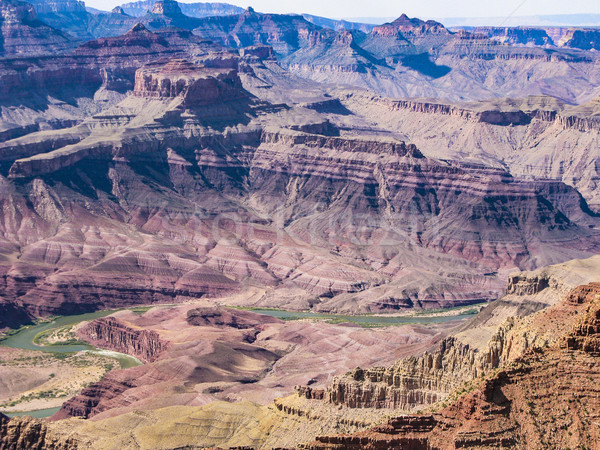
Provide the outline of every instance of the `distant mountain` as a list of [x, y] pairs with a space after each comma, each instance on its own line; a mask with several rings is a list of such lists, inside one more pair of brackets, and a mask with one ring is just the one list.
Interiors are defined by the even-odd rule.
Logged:
[[342, 30], [357, 30], [368, 33], [374, 28], [375, 24], [369, 23], [362, 23], [343, 20], [332, 19], [308, 14], [301, 14], [305, 19], [314, 24], [322, 27], [332, 29], [337, 31]]
[[312, 40], [318, 39], [320, 33], [335, 32], [331, 30], [325, 30], [298, 15], [262, 14], [250, 8], [241, 14], [232, 16], [210, 17], [196, 20], [200, 23], [194, 30], [195, 34], [229, 47], [240, 48], [259, 44], [272, 46], [276, 53], [280, 55], [288, 55], [310, 44]]
[[55, 0], [51, 1], [41, 0], [29, 0], [29, 3], [33, 4], [38, 14], [39, 19], [47, 24], [68, 34], [80, 40], [89, 40], [95, 37], [88, 31], [89, 23], [94, 20], [94, 14], [87, 11], [84, 2], [75, 0]]
[[0, 4], [0, 57], [29, 55], [53, 54], [75, 46], [75, 40], [40, 21], [34, 7], [30, 3], [14, 0], [3, 0]]
[[[230, 15], [239, 14], [243, 12], [243, 8], [225, 3], [178, 3], [183, 14], [192, 17], [200, 18], [204, 17]], [[126, 14], [136, 17], [141, 17], [151, 11], [155, 3], [155, 0], [143, 0], [124, 4], [121, 6]]]

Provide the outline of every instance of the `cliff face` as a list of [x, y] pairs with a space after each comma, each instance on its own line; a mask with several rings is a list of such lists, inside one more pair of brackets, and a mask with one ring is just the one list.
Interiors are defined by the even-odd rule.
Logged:
[[471, 103], [405, 100], [396, 101], [375, 97], [358, 99], [352, 95], [343, 102], [348, 109], [364, 117], [375, 117], [380, 126], [400, 128], [419, 148], [426, 156], [467, 160], [474, 163], [506, 168], [515, 176], [529, 176], [559, 179], [579, 190], [592, 210], [596, 210], [600, 201], [597, 194], [597, 169], [595, 163], [600, 132], [596, 103], [592, 101], [583, 105], [571, 106], [547, 96], [531, 96], [527, 98]]
[[[223, 3], [179, 3], [179, 7], [184, 14], [191, 17], [195, 17], [199, 18], [204, 17], [231, 15], [243, 13], [244, 9], [236, 6]], [[128, 3], [122, 5], [124, 11], [131, 16], [140, 17], [142, 16], [152, 9], [156, 2], [155, 0], [145, 0]]]
[[[311, 449], [358, 448], [376, 449], [409, 444], [413, 448], [453, 448], [471, 446], [529, 446], [555, 448], [582, 445], [593, 445], [598, 441], [599, 431], [592, 423], [600, 401], [592, 388], [600, 377], [600, 365], [598, 361], [600, 284], [595, 283], [577, 288], [561, 303], [535, 316], [539, 326], [551, 328], [557, 339], [550, 345], [530, 349], [483, 382], [471, 393], [462, 394], [450, 405], [432, 416], [418, 415], [391, 419], [387, 424], [356, 435], [324, 436], [303, 447]], [[553, 323], [557, 318], [561, 324], [558, 331]]]
[[452, 337], [443, 340], [436, 351], [428, 352], [421, 356], [408, 358], [389, 368], [357, 369], [344, 377], [336, 378], [323, 395], [324, 400], [337, 405], [343, 405], [353, 408], [384, 408], [408, 411], [443, 400], [452, 392], [466, 382], [479, 377], [498, 367], [506, 357], [505, 338], [512, 326], [511, 322], [500, 329], [483, 351], [478, 351]]
[[560, 45], [566, 47], [577, 48], [585, 50], [600, 50], [600, 32], [596, 29], [571, 29], [560, 39]]
[[251, 7], [241, 14], [218, 17], [207, 17], [198, 20], [194, 33], [229, 47], [240, 48], [255, 45], [271, 45], [277, 54], [284, 55], [289, 55], [303, 46], [306, 42], [305, 37], [311, 32], [320, 30], [321, 28], [309, 22], [301, 16], [257, 13]]
[[515, 28], [511, 27], [476, 27], [473, 31], [473, 33], [483, 34], [492, 39], [507, 44], [533, 45], [538, 46], [543, 46], [554, 45], [554, 41], [548, 34], [546, 30], [538, 28], [528, 27], [519, 27]]
[[[563, 342], [560, 333], [566, 333], [573, 325], [572, 310], [585, 303], [591, 303], [600, 290], [598, 284], [592, 283], [573, 289], [572, 285], [593, 278], [594, 268], [587, 276], [582, 264], [575, 263], [573, 268], [558, 266], [531, 273], [510, 275], [505, 297], [494, 302], [454, 335], [441, 341], [435, 350], [426, 352], [422, 356], [411, 357], [398, 361], [394, 366], [363, 369], [358, 368], [342, 377], [337, 377], [318, 397], [329, 403], [356, 408], [384, 408], [409, 411], [442, 401], [466, 383], [491, 373], [496, 369], [505, 367], [532, 349], [545, 348], [551, 345], [565, 345], [569, 348], [577, 349], [584, 348], [593, 349], [596, 344], [595, 338], [588, 338], [586, 333], [594, 331], [594, 325], [587, 320], [573, 329], [568, 340]], [[312, 390], [298, 387], [297, 392], [301, 397], [316, 398]], [[597, 267], [597, 260], [589, 261], [592, 267]], [[554, 321], [563, 322], [560, 326], [552, 325]], [[483, 340], [474, 336], [490, 336]], [[573, 272], [581, 274], [574, 277]]]
[[83, 1], [75, 0], [53, 0], [49, 1], [45, 0], [33, 0], [28, 3], [34, 4], [37, 13], [43, 15], [51, 13], [85, 13], [85, 5]]
[[93, 321], [79, 330], [78, 331], [79, 336], [96, 346], [128, 354], [147, 362], [156, 360], [162, 352], [168, 349], [168, 343], [162, 340], [156, 332], [144, 330], [138, 330], [128, 327], [114, 318], [102, 318]]
[[206, 69], [190, 63], [184, 60], [174, 60], [166, 65], [162, 65], [157, 68], [146, 67], [137, 71], [135, 79], [134, 95], [141, 97], [163, 99], [170, 99], [181, 97], [185, 106], [190, 107], [214, 104], [218, 101], [225, 102], [247, 98], [236, 71], [230, 70]]
[[0, 56], [6, 58], [25, 55], [30, 56], [48, 54], [61, 53], [73, 48], [75, 44], [75, 40], [40, 21], [34, 7], [30, 3], [14, 0], [7, 0], [0, 3]]
[[[47, 135], [42, 133], [0, 144], [0, 154], [8, 173], [5, 201], [37, 225], [35, 233], [25, 233], [19, 224], [6, 217], [4, 236], [18, 248], [25, 246], [20, 264], [6, 264], [3, 291], [32, 316], [143, 303], [151, 304], [235, 293], [251, 282], [270, 289], [300, 290], [302, 296], [287, 295], [279, 302], [268, 296], [269, 306], [312, 307], [320, 311], [362, 313], [410, 308], [468, 304], [496, 298], [504, 283], [495, 273], [515, 268], [528, 269], [567, 258], [589, 255], [600, 243], [595, 227], [598, 219], [587, 210], [577, 191], [559, 182], [515, 179], [502, 169], [426, 158], [415, 145], [373, 132], [364, 136], [346, 133], [347, 114], [318, 112], [324, 100], [310, 107], [267, 103], [245, 90], [235, 69], [213, 69], [237, 63], [228, 53], [199, 66], [178, 58], [159, 65], [148, 65], [136, 72], [134, 95], [77, 126]], [[152, 46], [167, 38], [138, 27], [125, 37], [87, 44], [79, 50], [104, 55], [102, 50], [127, 41], [136, 49], [138, 36], [153, 35]], [[260, 70], [254, 53], [243, 60], [253, 70]], [[49, 273], [49, 264], [66, 269]], [[451, 262], [457, 270], [438, 270]], [[511, 116], [487, 119], [515, 121]], [[242, 74], [256, 83], [250, 71]], [[106, 74], [106, 82], [118, 83]], [[118, 249], [127, 244], [126, 254]]]
[[52, 448], [58, 450], [73, 450], [80, 448], [75, 440], [60, 437], [60, 434], [50, 431], [42, 420], [36, 419], [29, 417], [21, 417], [10, 419], [0, 413], [0, 447], [4, 450], [16, 450], [25, 449], [40, 450]]

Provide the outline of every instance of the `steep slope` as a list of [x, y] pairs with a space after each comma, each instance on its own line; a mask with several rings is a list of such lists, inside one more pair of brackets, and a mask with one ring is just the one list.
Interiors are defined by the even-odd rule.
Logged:
[[300, 16], [292, 15], [264, 14], [255, 12], [252, 8], [248, 8], [243, 14], [220, 17], [211, 17], [200, 19], [193, 33], [212, 40], [228, 47], [239, 48], [260, 44], [272, 46], [276, 53], [283, 55], [287, 55], [301, 48], [310, 38], [310, 34], [321, 29]]
[[338, 65], [327, 52], [327, 48], [321, 50], [310, 41], [302, 46], [301, 50], [284, 58], [285, 65], [296, 75], [321, 82], [359, 86], [389, 97], [430, 97], [457, 100], [478, 100], [499, 97], [539, 94], [553, 95], [565, 101], [579, 103], [590, 100], [597, 94], [600, 81], [593, 68], [598, 57], [597, 53], [560, 48], [525, 47], [521, 45], [506, 45], [481, 33], [462, 32], [452, 33], [438, 22], [407, 18], [404, 14], [394, 22], [376, 27], [368, 34], [355, 32], [356, 45], [376, 63], [367, 71], [359, 65], [350, 70], [342, 57]]
[[166, 30], [152, 34], [142, 24], [134, 27], [122, 36], [87, 42], [68, 55], [44, 56], [1, 60], [0, 66], [0, 142], [32, 132], [70, 126], [117, 103], [123, 99], [126, 92], [133, 89], [136, 70], [146, 63], [155, 59], [174, 57], [191, 57], [201, 59], [210, 53], [219, 52], [221, 48], [183, 30]]
[[327, 402], [352, 408], [383, 408], [410, 411], [445, 400], [452, 393], [469, 381], [477, 379], [511, 362], [532, 347], [545, 347], [559, 338], [556, 327], [548, 327], [545, 322], [547, 315], [554, 312], [535, 313], [555, 305], [559, 309], [563, 307], [559, 302], [579, 285], [595, 280], [600, 266], [600, 256], [588, 260], [574, 261], [530, 273], [526, 272], [512, 275], [509, 279], [506, 295], [490, 304], [478, 316], [440, 343], [437, 349], [425, 353], [419, 357], [400, 360], [394, 366], [359, 369], [335, 379], [322, 396]]
[[0, 413], [0, 444], [1, 448], [9, 450], [28, 449], [39, 449], [52, 448], [58, 450], [74, 450], [79, 448], [78, 443], [74, 440], [64, 438], [61, 432], [54, 433], [48, 430], [46, 426], [41, 420], [28, 417], [12, 419], [12, 420]]
[[54, 0], [50, 1], [42, 0], [32, 0], [28, 2], [35, 6], [41, 20], [49, 25], [70, 35], [79, 40], [84, 41], [92, 39], [93, 35], [89, 32], [88, 25], [94, 19], [94, 15], [88, 12], [83, 1], [75, 0]]
[[475, 27], [472, 31], [477, 34], [483, 34], [492, 39], [502, 43], [535, 46], [553, 46], [555, 43], [546, 30], [540, 28], [526, 27]]
[[118, 7], [109, 12], [90, 13], [86, 9], [83, 2], [74, 0], [60, 0], [49, 2], [38, 0], [33, 0], [29, 3], [34, 4], [42, 21], [61, 31], [81, 41], [87, 41], [95, 39], [118, 36], [123, 34], [140, 22], [152, 30], [157, 30], [172, 27], [191, 30], [198, 26], [197, 17], [215, 16], [222, 15], [229, 11], [229, 14], [238, 14], [244, 10], [229, 5], [219, 4], [181, 4], [185, 12], [182, 11], [178, 3], [172, 0], [163, 0], [144, 2], [142, 6], [138, 5], [123, 8]]
[[[178, 301], [201, 296], [226, 295], [256, 283], [270, 292], [252, 301], [253, 306], [287, 307], [356, 313], [469, 304], [493, 299], [502, 288], [507, 273], [515, 268], [526, 269], [595, 253], [598, 247], [597, 218], [588, 212], [577, 191], [557, 182], [514, 179], [502, 170], [425, 158], [415, 146], [375, 132], [363, 136], [344, 131], [359, 124], [342, 109], [319, 114], [323, 99], [312, 105], [274, 105], [259, 99], [245, 90], [235, 69], [202, 67], [179, 59], [137, 70], [134, 93], [118, 105], [74, 127], [50, 133], [36, 133], [2, 144], [0, 152], [5, 163], [5, 206], [20, 213], [4, 217], [6, 303], [36, 316], [134, 304]], [[239, 64], [250, 80], [267, 67], [250, 53]], [[224, 55], [206, 60], [215, 67], [232, 67], [236, 60]], [[112, 40], [82, 47], [80, 51], [101, 52]], [[159, 46], [161, 37], [140, 29], [133, 32], [155, 37]], [[35, 224], [35, 234], [29, 233], [28, 223]]]
[[599, 404], [595, 387], [600, 376], [598, 320], [600, 316], [600, 284], [592, 283], [575, 289], [560, 303], [535, 315], [527, 325], [527, 333], [546, 335], [551, 339], [546, 342], [537, 342], [484, 381], [476, 384], [472, 392], [459, 392], [456, 401], [432, 415], [405, 416], [392, 419], [385, 425], [351, 436], [321, 436], [315, 442], [303, 447], [312, 449], [355, 448], [385, 448], [409, 445], [413, 448], [452, 448], [470, 446], [493, 448], [508, 446], [516, 448], [561, 448], [594, 445], [599, 441], [598, 429], [595, 425]]
[[345, 107], [352, 112], [373, 122], [383, 129], [398, 129], [428, 156], [506, 168], [515, 176], [561, 180], [579, 190], [593, 209], [598, 210], [597, 184], [598, 174], [596, 164], [600, 131], [600, 108], [597, 100], [578, 106], [571, 106], [551, 97], [531, 96], [527, 98], [465, 103], [453, 103], [430, 99], [400, 100], [396, 101], [349, 92], [340, 96]]
[[600, 50], [600, 31], [595, 28], [591, 29], [571, 29], [563, 36], [559, 42], [559, 45], [564, 47], [577, 48], [585, 50]]

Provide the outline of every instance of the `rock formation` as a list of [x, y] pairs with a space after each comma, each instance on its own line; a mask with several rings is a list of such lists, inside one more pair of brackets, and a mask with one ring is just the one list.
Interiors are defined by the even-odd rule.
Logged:
[[[197, 18], [208, 17], [222, 16], [239, 14], [243, 12], [243, 8], [225, 3], [203, 3], [179, 3], [179, 6], [183, 14], [188, 16]], [[131, 16], [140, 17], [144, 15], [153, 8], [155, 4], [155, 0], [145, 0], [128, 3], [122, 5], [123, 10]]]
[[502, 43], [511, 44], [537, 46], [550, 46], [555, 44], [553, 40], [548, 34], [546, 30], [538, 28], [528, 27], [477, 27], [471, 32], [478, 34], [483, 34], [492, 39]]
[[600, 30], [593, 28], [595, 29], [570, 29], [561, 39], [559, 44], [564, 47], [576, 48], [586, 50], [600, 50]]
[[167, 343], [161, 340], [157, 333], [152, 331], [132, 329], [121, 323], [117, 319], [111, 318], [105, 318], [96, 320], [81, 328], [78, 332], [81, 337], [94, 345], [99, 347], [113, 350], [134, 356], [144, 361], [150, 362], [156, 360], [162, 352], [166, 351], [168, 347]]
[[25, 449], [40, 450], [52, 448], [58, 450], [73, 450], [80, 448], [76, 441], [71, 439], [66, 439], [60, 436], [60, 433], [52, 432], [48, 430], [46, 425], [42, 420], [29, 417], [22, 417], [10, 419], [0, 413], [0, 448], [7, 450], [16, 450]]
[[[560, 179], [578, 189], [594, 211], [598, 204], [596, 182], [597, 173], [595, 163], [600, 125], [597, 118], [598, 111], [597, 102], [592, 101], [583, 105], [569, 106], [549, 96], [531, 96], [521, 99], [511, 99], [472, 103], [456, 103], [428, 100], [392, 100], [369, 96], [358, 96], [353, 92], [342, 102], [347, 109], [363, 117], [375, 117], [380, 127], [401, 129], [426, 156], [465, 160], [473, 163], [507, 168], [515, 177], [526, 176], [542, 177], [548, 179]], [[568, 160], [561, 156], [569, 154]]]
[[430, 20], [426, 21], [416, 18], [409, 18], [406, 14], [402, 14], [398, 19], [390, 23], [375, 27], [372, 31], [372, 35], [378, 37], [387, 37], [400, 35], [404, 37], [417, 37], [423, 35], [434, 35], [438, 34], [445, 35], [449, 35], [449, 32], [441, 23]]
[[246, 97], [240, 80], [235, 70], [229, 69], [208, 69], [199, 67], [184, 60], [173, 60], [166, 65], [161, 65], [157, 67], [146, 67], [137, 71], [135, 79], [134, 95], [147, 98], [169, 99], [181, 97], [185, 107], [192, 107], [213, 104], [217, 102], [240, 100]]
[[[180, 301], [205, 296], [220, 296], [237, 292], [254, 283], [285, 293], [264, 295], [259, 306], [313, 308], [320, 311], [354, 313], [470, 304], [495, 298], [505, 282], [495, 274], [591, 255], [599, 244], [595, 217], [576, 190], [559, 182], [516, 179], [502, 169], [426, 158], [416, 146], [379, 133], [357, 136], [345, 131], [355, 119], [338, 106], [330, 112], [318, 112], [318, 106], [276, 104], [259, 98], [258, 75], [282, 82], [269, 52], [253, 49], [236, 58], [229, 53], [200, 57], [200, 65], [179, 58], [137, 69], [133, 93], [117, 105], [68, 130], [30, 135], [0, 144], [0, 153], [6, 168], [6, 202], [24, 209], [38, 225], [38, 234], [25, 236], [18, 225], [7, 221], [5, 236], [20, 251], [22, 263], [6, 265], [5, 291], [12, 299], [9, 304], [36, 316], [126, 305]], [[190, 51], [169, 43], [176, 37], [147, 31], [141, 24], [121, 38], [108, 38], [81, 46], [78, 58], [107, 58], [115, 47], [118, 61], [130, 50], [129, 66], [104, 75], [106, 87], [125, 88], [135, 65], [155, 55]], [[520, 114], [483, 114], [475, 119], [499, 127], [522, 119]], [[48, 264], [54, 264], [62, 270], [48, 273]], [[87, 254], [88, 242], [94, 242], [95, 251]], [[439, 270], [448, 264], [454, 265], [455, 271]], [[128, 249], [124, 254], [119, 248], [123, 241]], [[115, 233], [125, 241], [111, 240]]]
[[[487, 447], [510, 446], [520, 447], [528, 445], [551, 448], [594, 445], [599, 438], [597, 428], [592, 425], [598, 405], [598, 398], [591, 386], [600, 378], [598, 360], [598, 320], [600, 285], [596, 283], [579, 287], [570, 293], [563, 302], [537, 314], [538, 325], [553, 328], [556, 340], [548, 346], [530, 348], [503, 369], [491, 375], [471, 392], [460, 392], [452, 404], [433, 415], [419, 415], [398, 417], [390, 420], [387, 424], [355, 435], [327, 436], [318, 437], [316, 441], [303, 447], [312, 449], [355, 448], [389, 448], [393, 446], [409, 446], [413, 448], [451, 448], [471, 446]], [[557, 319], [562, 322], [558, 331], [553, 323]], [[534, 331], [535, 325], [529, 331]]]
[[[411, 357], [398, 361], [394, 366], [363, 369], [358, 368], [342, 377], [337, 377], [320, 396], [324, 401], [353, 408], [379, 408], [409, 411], [444, 400], [467, 382], [480, 378], [508, 364], [532, 348], [541, 348], [560, 342], [556, 327], [548, 327], [546, 313], [552, 316], [553, 312], [535, 314], [566, 296], [564, 303], [568, 305], [590, 302], [598, 291], [598, 286], [593, 283], [567, 292], [579, 283], [592, 281], [599, 259], [595, 257], [587, 261], [552, 267], [533, 273], [521, 273], [510, 276], [505, 297], [495, 301], [456, 334], [442, 340], [435, 349], [416, 357]], [[576, 331], [568, 342], [570, 347], [577, 348], [582, 346], [593, 347], [594, 341], [584, 344], [576, 338]], [[296, 393], [307, 398], [314, 398], [311, 391], [299, 386]], [[583, 324], [579, 329], [582, 335], [589, 325]]]
[[109, 372], [101, 381], [90, 386], [66, 402], [53, 419], [72, 417], [92, 417], [96, 420], [113, 417], [128, 411], [162, 408], [168, 405], [200, 406], [220, 400], [235, 402], [245, 400], [268, 406], [275, 398], [292, 393], [295, 385], [321, 385], [331, 376], [347, 370], [356, 361], [369, 366], [380, 359], [384, 348], [387, 361], [426, 349], [444, 328], [409, 325], [375, 332], [348, 324], [338, 325], [297, 321], [286, 322], [263, 314], [212, 306], [180, 305], [173, 307], [158, 307], [140, 315], [123, 311], [109, 317], [93, 321], [79, 330], [79, 336], [95, 345], [127, 353], [144, 359], [148, 363], [129, 369]]
[[75, 40], [41, 22], [33, 6], [28, 3], [16, 0], [5, 0], [0, 5], [0, 57], [26, 56], [61, 53], [73, 48], [75, 44]]

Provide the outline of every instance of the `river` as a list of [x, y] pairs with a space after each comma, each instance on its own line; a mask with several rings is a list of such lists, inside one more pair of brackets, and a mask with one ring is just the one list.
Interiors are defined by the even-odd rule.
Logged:
[[[71, 344], [37, 345], [34, 341], [38, 334], [48, 330], [60, 328], [107, 316], [115, 312], [115, 310], [111, 310], [70, 316], [61, 316], [50, 322], [46, 322], [36, 325], [24, 327], [16, 333], [0, 341], [0, 345], [15, 348], [46, 352], [74, 353], [82, 351], [87, 351], [117, 359], [123, 369], [137, 366], [143, 363], [136, 358], [122, 353], [99, 349], [86, 344]], [[316, 313], [305, 311], [292, 311], [269, 309], [252, 309], [253, 312], [270, 316], [285, 320], [318, 319], [337, 323], [350, 322], [369, 327], [395, 326], [409, 324], [434, 324], [467, 319], [473, 317], [474, 310], [457, 311], [455, 315], [443, 315], [421, 316], [417, 315], [405, 316], [362, 315], [352, 316]], [[12, 417], [16, 416], [29, 415], [40, 418], [49, 417], [57, 412], [59, 408], [46, 409], [6, 414]]]
[[[143, 364], [140, 360], [132, 356], [117, 352], [100, 349], [84, 343], [78, 344], [68, 344], [38, 345], [34, 343], [35, 338], [38, 334], [48, 330], [55, 329], [77, 324], [84, 321], [88, 321], [107, 316], [117, 311], [110, 310], [71, 316], [61, 316], [49, 322], [44, 322], [37, 325], [29, 326], [24, 327], [14, 334], [1, 341], [0, 345], [8, 347], [45, 352], [60, 353], [75, 353], [84, 351], [116, 359], [119, 363], [122, 369], [134, 367]], [[50, 417], [61, 408], [49, 408], [24, 412], [8, 413], [3, 413], [10, 417], [27, 415], [38, 418]]]
[[319, 313], [315, 313], [308, 311], [293, 311], [270, 309], [251, 309], [252, 312], [267, 315], [284, 320], [291, 320], [312, 319], [328, 321], [335, 323], [341, 323], [346, 322], [353, 323], [368, 327], [375, 327], [396, 326], [410, 324], [435, 324], [468, 319], [473, 317], [479, 310], [475, 304], [474, 307], [469, 309], [462, 308], [462, 311], [458, 311], [454, 314], [439, 315], [398, 315], [394, 316], [376, 315], [358, 315], [354, 316]]

